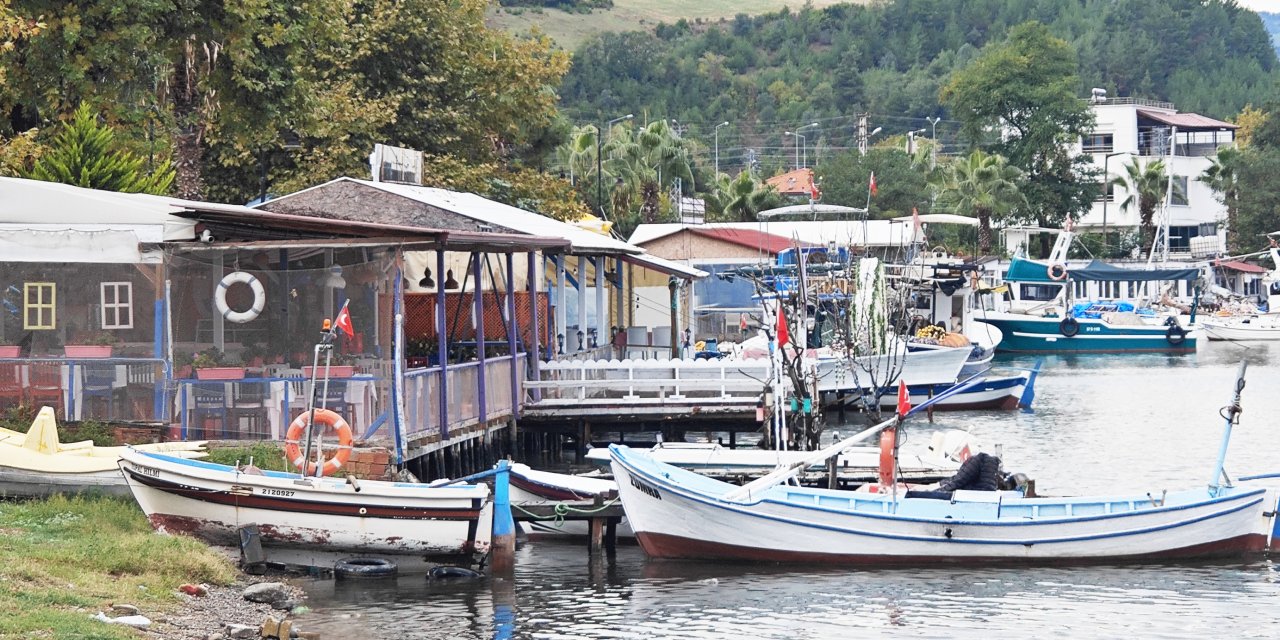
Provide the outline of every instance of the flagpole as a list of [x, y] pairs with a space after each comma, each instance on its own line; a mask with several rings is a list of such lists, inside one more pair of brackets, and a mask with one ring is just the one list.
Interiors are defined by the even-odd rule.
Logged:
[[869, 181], [867, 195], [866, 206], [862, 215], [863, 229], [863, 235], [862, 242], [865, 252], [869, 244], [868, 235], [868, 224], [869, 212], [872, 196], [875, 189], [875, 182], [874, 171], [871, 171]]

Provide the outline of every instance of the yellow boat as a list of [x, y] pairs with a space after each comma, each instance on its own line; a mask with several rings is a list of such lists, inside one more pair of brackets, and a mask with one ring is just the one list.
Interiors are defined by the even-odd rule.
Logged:
[[[60, 443], [54, 411], [49, 407], [42, 407], [26, 434], [0, 428], [0, 497], [42, 497], [57, 493], [75, 493], [94, 491], [128, 497], [130, 493], [118, 466], [119, 456], [130, 446], [99, 447], [91, 441]], [[203, 450], [205, 441], [132, 445], [136, 449], [186, 458], [199, 458], [207, 455]]]

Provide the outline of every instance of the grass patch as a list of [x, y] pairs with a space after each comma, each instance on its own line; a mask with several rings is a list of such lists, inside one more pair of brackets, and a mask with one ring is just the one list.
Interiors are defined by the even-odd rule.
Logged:
[[295, 472], [295, 468], [288, 464], [284, 456], [281, 443], [275, 442], [251, 442], [241, 446], [210, 448], [208, 457], [204, 461], [233, 466], [238, 464], [247, 465], [252, 459], [253, 465], [263, 470]]
[[[683, 18], [692, 23], [699, 19], [705, 22], [714, 22], [723, 19], [730, 20], [737, 14], [759, 15], [780, 10], [785, 6], [797, 11], [806, 3], [799, 0], [704, 0], [693, 4], [684, 0], [615, 0], [613, 9], [594, 9], [588, 13], [568, 12], [550, 8], [540, 11], [527, 10], [518, 12], [502, 9], [495, 3], [490, 7], [486, 21], [490, 26], [514, 33], [526, 33], [535, 26], [555, 40], [564, 49], [571, 51], [592, 36], [609, 31], [617, 32], [654, 29], [659, 22], [673, 24]], [[819, 8], [849, 2], [850, 0], [811, 0], [812, 7]], [[851, 0], [856, 3], [864, 3], [865, 0]]]
[[228, 559], [193, 538], [156, 534], [134, 501], [100, 496], [54, 497], [44, 500], [0, 503], [0, 522], [5, 526], [0, 541], [0, 638], [137, 638], [134, 631], [93, 620], [89, 617], [113, 603], [136, 604], [149, 616], [180, 604], [175, 589], [184, 583], [232, 584], [238, 572]]

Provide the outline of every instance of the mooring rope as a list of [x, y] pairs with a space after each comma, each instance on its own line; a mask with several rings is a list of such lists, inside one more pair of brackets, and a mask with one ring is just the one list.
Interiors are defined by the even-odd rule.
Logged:
[[[550, 519], [555, 527], [560, 528], [565, 520], [565, 517], [571, 513], [588, 515], [601, 512], [609, 508], [618, 503], [619, 499], [615, 498], [603, 503], [599, 508], [585, 509], [570, 506], [566, 503], [561, 502], [555, 503], [554, 510], [554, 516]], [[511, 503], [511, 507], [521, 512], [535, 520], [547, 520], [547, 518], [531, 512], [521, 507], [519, 504]]]

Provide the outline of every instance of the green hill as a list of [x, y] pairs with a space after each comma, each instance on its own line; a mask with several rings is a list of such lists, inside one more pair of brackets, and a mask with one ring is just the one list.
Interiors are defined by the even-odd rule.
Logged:
[[1248, 103], [1261, 104], [1274, 95], [1280, 65], [1259, 15], [1222, 0], [965, 0], [901, 0], [865, 5], [836, 5], [788, 10], [752, 17], [740, 14], [723, 24], [668, 23], [655, 29], [592, 37], [574, 52], [574, 65], [561, 88], [562, 110], [572, 121], [593, 121], [601, 114], [676, 119], [685, 133], [711, 148], [715, 123], [731, 122], [718, 136], [723, 165], [731, 169], [749, 158], [781, 165], [796, 151], [796, 137], [784, 137], [784, 131], [809, 123], [821, 123], [804, 136], [808, 151], [850, 149], [855, 143], [858, 113], [870, 113], [872, 127], [884, 127], [883, 135], [923, 129], [933, 136], [932, 118], [941, 118], [935, 129], [943, 144], [958, 148], [957, 127], [938, 103], [939, 88], [986, 43], [1002, 39], [1010, 27], [1033, 19], [1044, 23], [1077, 52], [1081, 98], [1096, 86], [1115, 96], [1175, 101], [1179, 109], [1226, 119]]
[[[601, 33], [637, 30], [651, 30], [660, 22], [673, 24], [682, 19], [692, 22], [702, 21], [711, 22], [730, 19], [737, 14], [754, 15], [775, 12], [785, 7], [798, 9], [804, 5], [802, 0], [705, 0], [697, 3], [684, 0], [613, 0], [613, 9], [598, 9], [587, 12], [569, 12], [557, 9], [524, 7], [502, 7], [495, 3], [488, 12], [487, 24], [512, 32], [523, 33], [534, 27], [549, 35], [562, 47], [568, 50], [574, 50], [590, 37]], [[810, 5], [817, 8], [833, 5], [848, 0], [811, 0]]]

